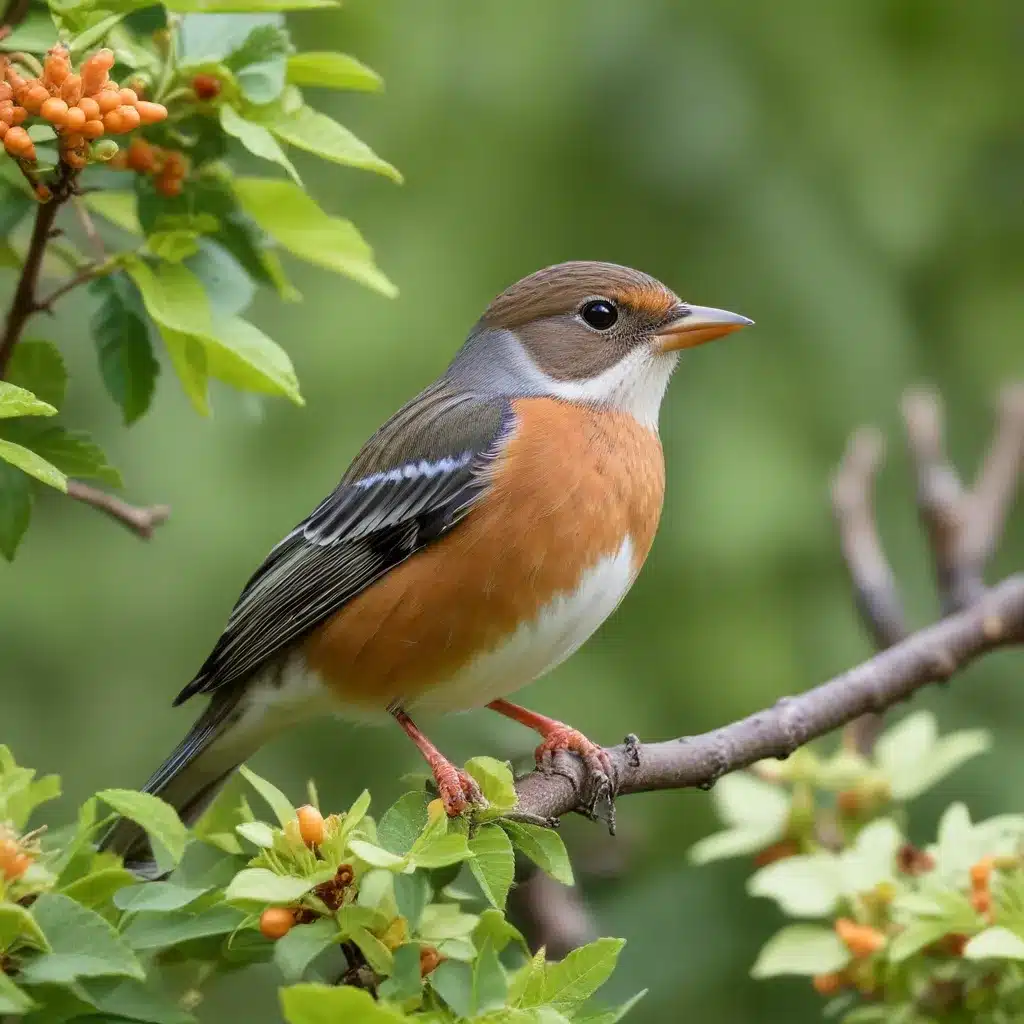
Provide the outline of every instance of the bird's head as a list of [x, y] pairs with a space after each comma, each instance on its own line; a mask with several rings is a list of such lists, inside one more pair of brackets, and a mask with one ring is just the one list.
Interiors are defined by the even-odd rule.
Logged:
[[612, 406], [628, 411], [649, 426], [656, 426], [660, 402], [681, 350], [705, 343], [753, 323], [745, 317], [728, 311], [686, 303], [665, 285], [646, 274], [622, 266], [597, 262], [569, 262], [545, 268], [511, 285], [490, 304], [451, 370], [478, 383], [491, 375], [495, 388], [511, 395], [545, 395]]

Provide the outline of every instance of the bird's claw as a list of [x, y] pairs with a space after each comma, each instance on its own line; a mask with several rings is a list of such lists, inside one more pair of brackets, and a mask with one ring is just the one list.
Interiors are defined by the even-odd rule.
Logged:
[[432, 770], [438, 793], [448, 817], [458, 817], [473, 807], [486, 807], [487, 803], [477, 782], [465, 772], [445, 760], [431, 765]]
[[[538, 769], [545, 774], [559, 774], [570, 778], [578, 787], [580, 800], [576, 810], [592, 820], [598, 820], [597, 807], [602, 800], [608, 800], [608, 824], [611, 834], [615, 833], [615, 814], [614, 801], [617, 779], [611, 758], [607, 751], [590, 740], [577, 730], [565, 725], [560, 724], [547, 734], [535, 753]], [[560, 752], [576, 754], [582, 761], [586, 769], [582, 786], [578, 785], [577, 775], [559, 767], [557, 756]]]

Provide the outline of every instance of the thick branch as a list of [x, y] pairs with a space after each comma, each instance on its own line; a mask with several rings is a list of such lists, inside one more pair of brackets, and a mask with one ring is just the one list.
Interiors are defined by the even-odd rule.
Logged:
[[[621, 794], [692, 787], [709, 788], [721, 776], [766, 758], [786, 757], [803, 744], [828, 733], [869, 712], [877, 713], [908, 698], [929, 683], [940, 682], [991, 649], [1024, 643], [1024, 574], [1015, 575], [987, 592], [975, 605], [907, 638], [860, 665], [796, 697], [783, 698], [772, 707], [700, 736], [643, 745], [638, 752], [628, 744], [609, 749]], [[585, 768], [576, 758], [565, 756], [559, 758], [558, 774], [531, 773], [517, 782], [522, 814], [554, 819], [578, 807], [585, 782]]]
[[142, 539], [150, 539], [155, 529], [170, 517], [170, 507], [163, 505], [144, 507], [135, 507], [112, 495], [75, 480], [69, 480], [67, 491], [69, 496], [103, 512], [130, 530]]

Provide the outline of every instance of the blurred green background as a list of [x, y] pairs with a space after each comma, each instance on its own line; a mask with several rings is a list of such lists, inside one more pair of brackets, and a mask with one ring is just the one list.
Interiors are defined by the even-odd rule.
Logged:
[[[34, 325], [61, 344], [73, 371], [68, 420], [93, 430], [125, 474], [129, 499], [172, 504], [173, 519], [148, 546], [87, 508], [46, 493], [16, 564], [0, 568], [0, 731], [21, 761], [65, 777], [64, 814], [97, 786], [139, 785], [187, 727], [195, 708], [172, 711], [168, 702], [203, 660], [244, 580], [272, 544], [331, 488], [363, 440], [399, 404], [439, 373], [491, 296], [524, 273], [563, 259], [594, 258], [633, 264], [662, 278], [687, 298], [752, 315], [757, 328], [687, 355], [671, 389], [661, 421], [669, 479], [663, 523], [646, 570], [619, 612], [573, 660], [523, 694], [524, 702], [612, 743], [631, 730], [648, 740], [707, 730], [839, 671], [870, 652], [854, 613], [829, 514], [827, 482], [851, 428], [868, 421], [883, 426], [892, 442], [879, 500], [885, 535], [915, 618], [935, 614], [926, 551], [917, 529], [897, 418], [901, 391], [924, 379], [938, 384], [948, 402], [952, 451], [972, 471], [989, 434], [995, 391], [1022, 371], [1024, 249], [1021, 9], [1007, 1], [967, 6], [953, 0], [722, 2], [352, 0], [342, 13], [296, 15], [292, 24], [302, 47], [347, 49], [386, 76], [383, 96], [326, 95], [321, 103], [406, 173], [406, 186], [309, 160], [300, 169], [326, 209], [355, 219], [402, 293], [393, 303], [306, 266], [289, 265], [306, 301], [286, 307], [264, 296], [255, 319], [292, 354], [308, 404], [304, 410], [218, 391], [212, 421], [197, 418], [166, 371], [152, 412], [129, 433], [120, 428], [81, 325], [89, 300], [70, 299], [57, 320]], [[714, 827], [707, 795], [681, 791], [623, 800], [618, 841], [582, 821], [567, 828], [601, 932], [629, 939], [609, 997], [651, 988], [631, 1022], [816, 1020], [819, 1009], [805, 982], [752, 983], [746, 975], [757, 949], [780, 922], [773, 909], [743, 894], [749, 863], [691, 868], [684, 850]], [[943, 802], [963, 797], [977, 815], [1021, 807], [1021, 655], [1001, 654], [920, 699], [948, 727], [985, 725], [996, 733], [996, 747], [915, 809], [914, 830], [927, 838]], [[399, 730], [322, 722], [267, 748], [253, 764], [295, 793], [314, 774], [326, 805], [342, 807], [367, 785], [383, 807], [418, 760]], [[473, 712], [435, 725], [436, 741], [457, 761], [478, 753], [528, 758], [533, 736], [487, 712]], [[223, 983], [206, 1004], [207, 1019], [277, 1020], [270, 972], [256, 984]], [[1016, 512], [993, 574], [1019, 566], [1024, 550], [1024, 513]]]

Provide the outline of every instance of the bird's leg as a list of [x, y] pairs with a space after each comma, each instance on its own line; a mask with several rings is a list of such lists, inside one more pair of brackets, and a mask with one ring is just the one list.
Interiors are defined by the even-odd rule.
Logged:
[[413, 722], [407, 713], [399, 709], [392, 711], [394, 718], [417, 747], [429, 766], [435, 780], [440, 798], [449, 817], [455, 817], [465, 812], [473, 804], [485, 806], [486, 802], [476, 781], [449, 761]]
[[615, 784], [611, 759], [605, 750], [577, 730], [561, 722], [532, 711], [503, 699], [499, 699], [489, 703], [487, 707], [539, 733], [544, 739], [535, 752], [537, 766], [548, 773], [554, 768], [554, 756], [559, 751], [570, 751], [580, 756], [593, 776], [601, 780], [610, 788]]

